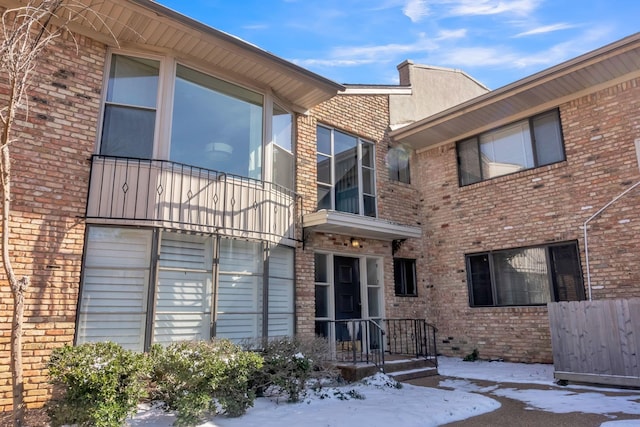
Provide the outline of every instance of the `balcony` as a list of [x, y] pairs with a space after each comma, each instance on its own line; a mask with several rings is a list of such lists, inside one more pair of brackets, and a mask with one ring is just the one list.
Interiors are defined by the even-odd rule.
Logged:
[[125, 158], [95, 155], [92, 160], [86, 219], [92, 223], [100, 223], [150, 226], [196, 232], [218, 234], [235, 237], [267, 240], [272, 242], [292, 245], [296, 240], [296, 205], [300, 203], [300, 197], [290, 190], [272, 183], [168, 161]]

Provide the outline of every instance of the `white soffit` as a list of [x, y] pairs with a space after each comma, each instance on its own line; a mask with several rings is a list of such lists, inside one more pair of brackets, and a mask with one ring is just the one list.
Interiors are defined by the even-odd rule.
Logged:
[[390, 135], [394, 141], [408, 144], [418, 150], [424, 149], [476, 133], [480, 130], [494, 127], [503, 121], [517, 116], [529, 115], [556, 107], [561, 103], [613, 84], [640, 76], [640, 32], [613, 43], [467, 101], [446, 110], [392, 131]]
[[313, 213], [307, 214], [303, 216], [303, 226], [306, 230], [310, 230], [316, 232], [331, 233], [355, 237], [366, 238], [389, 241], [411, 238], [419, 238], [423, 235], [420, 227], [399, 224], [375, 218], [330, 210], [320, 210]]

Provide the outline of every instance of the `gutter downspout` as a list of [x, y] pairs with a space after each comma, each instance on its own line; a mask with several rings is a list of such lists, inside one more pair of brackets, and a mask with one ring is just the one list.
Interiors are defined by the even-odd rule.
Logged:
[[[586, 268], [587, 272], [588, 294], [588, 300], [591, 301], [592, 299], [592, 289], [591, 280], [589, 259], [588, 242], [587, 229], [588, 223], [601, 214], [605, 210], [636, 187], [640, 185], [640, 180], [621, 193], [601, 208], [583, 223], [584, 239], [585, 250]], [[640, 164], [640, 158], [639, 161]]]

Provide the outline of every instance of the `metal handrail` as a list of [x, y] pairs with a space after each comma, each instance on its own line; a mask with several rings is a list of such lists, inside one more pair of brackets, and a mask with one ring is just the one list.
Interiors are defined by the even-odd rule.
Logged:
[[94, 155], [91, 159], [91, 171], [86, 213], [87, 219], [145, 224], [192, 231], [216, 233], [221, 232], [239, 237], [298, 240], [296, 230], [300, 209], [301, 197], [293, 191], [274, 183], [165, 160], [147, 159]]
[[437, 329], [434, 325], [429, 323], [424, 319], [385, 318], [383, 321], [386, 331], [386, 351], [391, 354], [406, 355], [415, 355], [416, 358], [422, 358], [432, 360], [437, 367], [437, 359], [436, 336]]

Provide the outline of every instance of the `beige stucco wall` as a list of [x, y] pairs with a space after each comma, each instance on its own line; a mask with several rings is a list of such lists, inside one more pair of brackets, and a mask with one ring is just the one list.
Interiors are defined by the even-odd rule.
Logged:
[[405, 61], [398, 66], [401, 86], [411, 86], [411, 95], [392, 94], [389, 98], [390, 122], [391, 126], [396, 127], [416, 121], [444, 110], [465, 101], [488, 92], [487, 88], [460, 70], [413, 64], [411, 61]]

